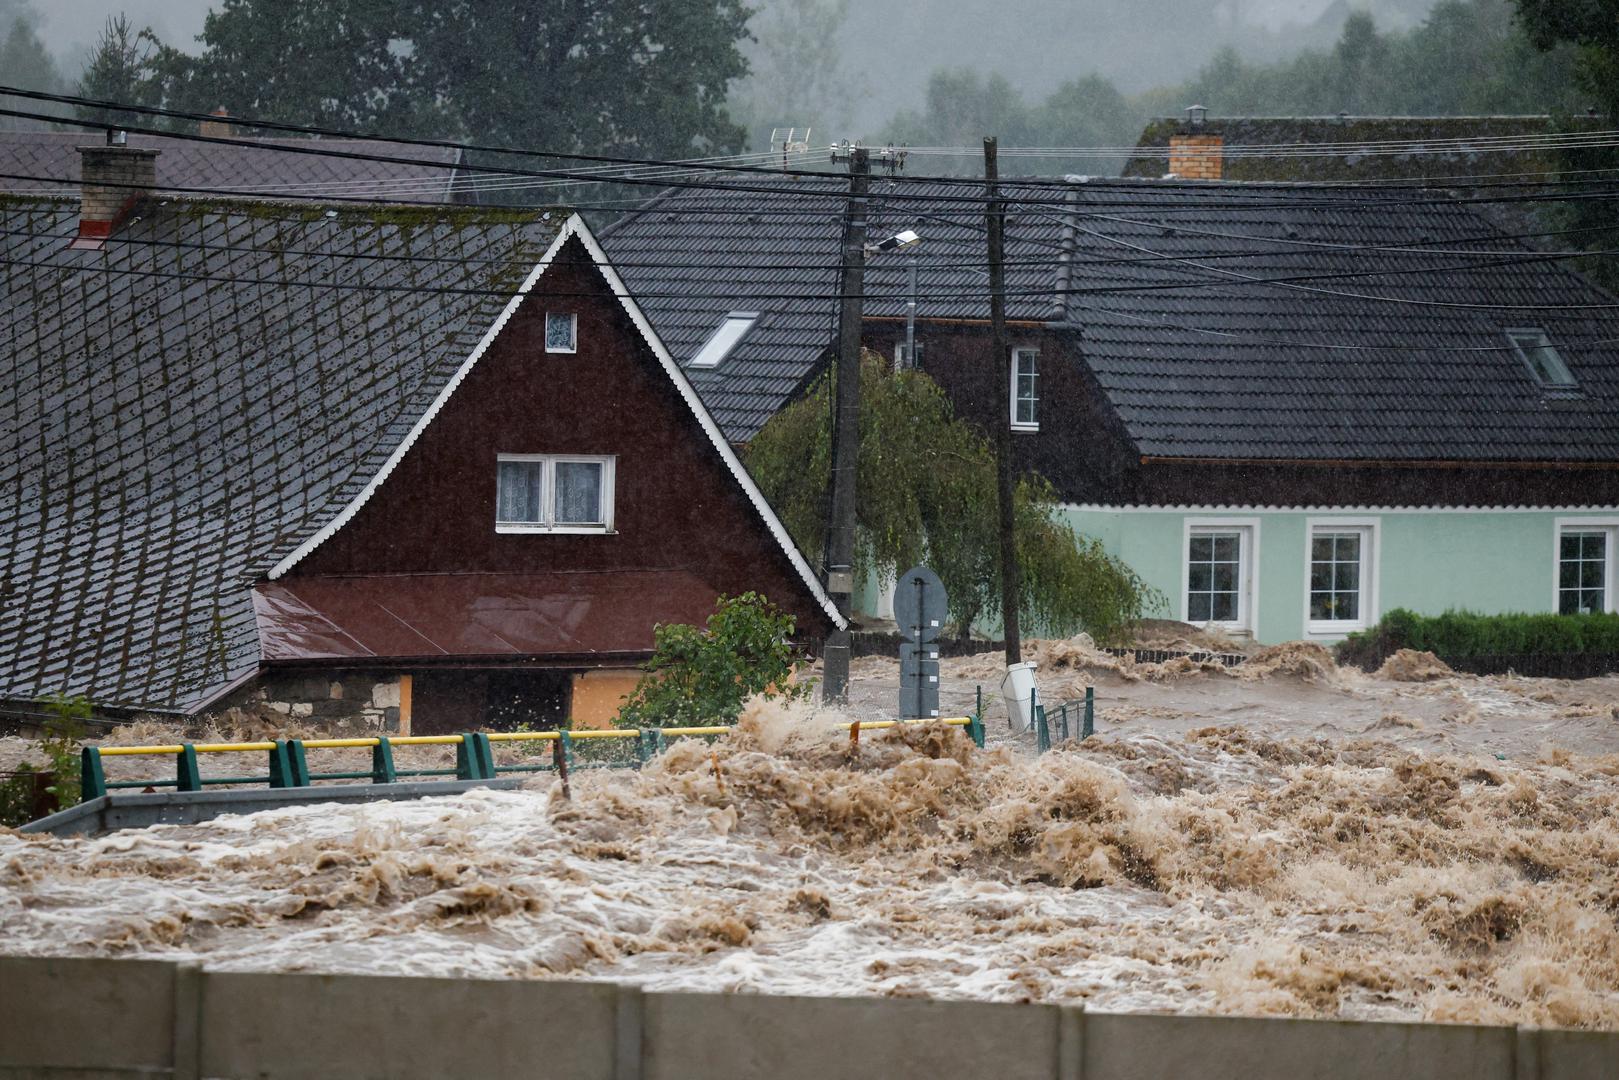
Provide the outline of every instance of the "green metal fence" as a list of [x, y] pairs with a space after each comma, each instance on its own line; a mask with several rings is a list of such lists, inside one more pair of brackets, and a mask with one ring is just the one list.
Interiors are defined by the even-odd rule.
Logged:
[[[122, 789], [173, 788], [182, 792], [196, 792], [212, 786], [265, 784], [272, 788], [303, 788], [319, 781], [361, 781], [382, 784], [421, 779], [489, 780], [503, 774], [554, 771], [564, 777], [575, 768], [637, 768], [664, 750], [672, 739], [718, 737], [733, 730], [727, 725], [694, 727], [520, 732], [469, 732], [453, 735], [343, 738], [200, 744], [184, 743], [149, 746], [84, 747], [81, 752], [82, 802]], [[173, 756], [175, 763], [174, 779], [107, 780], [105, 759], [135, 756]], [[199, 756], [214, 753], [264, 753], [267, 761], [267, 772], [247, 775], [203, 776]], [[972, 716], [923, 721], [866, 721], [839, 724], [857, 744], [860, 732], [922, 722], [964, 727], [977, 746], [985, 745], [981, 709]], [[370, 769], [316, 772], [310, 769], [309, 750], [370, 748]], [[398, 768], [394, 751], [400, 747], [455, 745], [456, 761], [454, 768]], [[493, 752], [495, 744], [528, 744], [540, 751], [538, 762], [496, 763]]]

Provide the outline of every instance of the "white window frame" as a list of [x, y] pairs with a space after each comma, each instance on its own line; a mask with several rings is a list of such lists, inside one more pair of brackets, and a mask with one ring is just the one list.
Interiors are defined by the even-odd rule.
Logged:
[[[1306, 638], [1340, 638], [1350, 633], [1363, 630], [1375, 624], [1380, 617], [1379, 585], [1381, 544], [1380, 539], [1381, 519], [1376, 517], [1308, 517], [1306, 523], [1303, 563], [1303, 622]], [[1357, 532], [1361, 534], [1360, 585], [1359, 617], [1352, 620], [1319, 620], [1311, 618], [1311, 582], [1313, 541], [1317, 532]]]
[[1608, 612], [1619, 611], [1619, 586], [1614, 582], [1619, 566], [1619, 516], [1597, 516], [1593, 517], [1559, 517], [1555, 519], [1552, 552], [1552, 600], [1550, 610], [1554, 614], [1560, 612], [1561, 591], [1561, 542], [1565, 532], [1606, 532], [1603, 611]]
[[[543, 330], [544, 340], [544, 352], [554, 354], [573, 354], [577, 352], [578, 340], [578, 313], [572, 312], [546, 311], [545, 316], [545, 325]], [[552, 346], [550, 341], [549, 326], [553, 318], [566, 318], [570, 321], [571, 333], [571, 346], [566, 348]]]
[[[1012, 348], [1009, 369], [1009, 390], [1010, 411], [1008, 419], [1012, 430], [1018, 432], [1039, 432], [1039, 406], [1042, 399], [1038, 389], [1041, 381], [1040, 361], [1041, 349], [1031, 346], [1021, 346]], [[1036, 419], [1032, 422], [1021, 422], [1017, 419], [1019, 402], [1018, 393], [1019, 363], [1022, 354], [1033, 354], [1037, 392], [1034, 398], [1034, 414]]]
[[[561, 454], [537, 454], [501, 453], [497, 455], [495, 532], [502, 534], [614, 534], [614, 509], [616, 456]], [[600, 524], [586, 525], [573, 524], [557, 525], [552, 522], [555, 512], [555, 466], [560, 463], [598, 464], [602, 466], [601, 502], [604, 521]], [[503, 522], [499, 520], [499, 464], [505, 462], [543, 462], [540, 504], [546, 520], [541, 522]]]
[[[728, 358], [753, 331], [760, 319], [761, 313], [757, 311], [731, 311], [709, 335], [687, 363], [688, 368], [707, 370], [716, 368]], [[727, 336], [731, 337], [729, 343], [718, 349], [713, 348]], [[739, 332], [728, 334], [736, 324], [742, 324]]]
[[1183, 520], [1183, 533], [1179, 557], [1182, 580], [1180, 591], [1180, 619], [1189, 623], [1190, 541], [1196, 533], [1240, 532], [1239, 553], [1238, 608], [1236, 620], [1214, 620], [1193, 625], [1207, 625], [1234, 634], [1256, 634], [1259, 593], [1260, 519], [1255, 517], [1188, 517]]
[[924, 342], [919, 339], [915, 341], [915, 350], [916, 356], [907, 364], [906, 349], [906, 343], [903, 338], [895, 341], [893, 355], [895, 372], [919, 368], [919, 358], [924, 354]]
[[[1578, 390], [1579, 383], [1560, 351], [1552, 341], [1549, 334], [1541, 327], [1507, 327], [1504, 332], [1521, 362], [1531, 375], [1536, 385], [1543, 389], [1567, 391]], [[1543, 377], [1528, 353], [1529, 348], [1548, 350], [1555, 368], [1553, 374], [1562, 377], [1549, 380]], [[1518, 339], [1532, 336], [1538, 339], [1527, 345]]]

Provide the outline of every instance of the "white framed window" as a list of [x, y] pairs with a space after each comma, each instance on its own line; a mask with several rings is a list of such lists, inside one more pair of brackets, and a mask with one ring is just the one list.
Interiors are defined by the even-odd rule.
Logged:
[[907, 348], [906, 343], [903, 339], [895, 342], [894, 349], [894, 371], [900, 371], [918, 368], [924, 350], [924, 343], [919, 340], [914, 343], [914, 356]]
[[616, 458], [609, 456], [499, 454], [497, 465], [497, 496], [496, 531], [503, 533], [607, 533], [613, 531], [614, 477]]
[[1365, 629], [1378, 619], [1379, 532], [1380, 522], [1374, 518], [1308, 518], [1305, 558], [1305, 626], [1307, 635], [1334, 637]]
[[570, 312], [555, 312], [547, 311], [545, 318], [545, 352], [550, 353], [575, 353], [577, 349], [577, 314]]
[[1619, 609], [1615, 579], [1619, 563], [1619, 518], [1557, 518], [1555, 562], [1555, 610], [1562, 615], [1589, 612], [1611, 612]]
[[760, 317], [758, 312], [733, 311], [725, 318], [688, 362], [688, 368], [713, 368], [718, 366], [735, 348], [751, 330]]
[[1577, 381], [1544, 330], [1539, 328], [1508, 328], [1505, 333], [1520, 358], [1542, 388], [1571, 390], [1577, 387]]
[[1253, 631], [1257, 606], [1257, 578], [1259, 523], [1255, 518], [1187, 518], [1183, 548], [1185, 573], [1182, 600], [1182, 620], [1199, 625], [1211, 625], [1231, 632], [1244, 633]]
[[1012, 360], [1010, 366], [1011, 390], [1011, 410], [1010, 421], [1013, 431], [1037, 431], [1039, 427], [1039, 401], [1040, 395], [1039, 350], [1031, 348], [1015, 348], [1012, 352]]

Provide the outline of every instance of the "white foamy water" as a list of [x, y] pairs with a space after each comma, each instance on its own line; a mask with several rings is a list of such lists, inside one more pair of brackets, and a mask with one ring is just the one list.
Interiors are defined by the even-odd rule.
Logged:
[[820, 719], [759, 711], [717, 746], [680, 745], [642, 773], [578, 774], [571, 803], [550, 787], [405, 803], [304, 807], [85, 839], [32, 838], [0, 831], [0, 949], [8, 953], [199, 958], [212, 968], [623, 980], [652, 988], [1089, 1002], [1094, 1008], [1473, 1020], [1619, 1028], [1619, 758], [1567, 755], [1520, 763], [1424, 753], [1379, 741], [1280, 740], [1230, 727], [1113, 733], [1037, 759], [1004, 750], [974, 751], [954, 729], [868, 734], [854, 759]]

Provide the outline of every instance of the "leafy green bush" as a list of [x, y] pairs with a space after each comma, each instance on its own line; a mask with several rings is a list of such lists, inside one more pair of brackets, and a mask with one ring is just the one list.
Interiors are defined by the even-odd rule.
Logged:
[[0, 826], [17, 827], [34, 819], [36, 807], [36, 785], [42, 773], [53, 780], [45, 789], [57, 808], [74, 805], [80, 800], [82, 789], [79, 767], [79, 749], [85, 734], [85, 723], [91, 716], [90, 704], [86, 698], [57, 695], [39, 701], [48, 715], [39, 745], [49, 764], [41, 768], [24, 763], [0, 783]]
[[796, 621], [756, 592], [733, 597], [721, 596], [704, 629], [685, 624], [657, 625], [653, 657], [642, 667], [646, 672], [620, 711], [622, 727], [690, 726], [734, 723], [747, 699], [757, 694], [791, 699], [811, 695], [814, 685], [790, 681], [802, 658], [791, 643]]
[[1607, 613], [1566, 615], [1526, 614], [1483, 615], [1464, 611], [1449, 611], [1437, 616], [1422, 616], [1405, 609], [1396, 609], [1386, 613], [1377, 625], [1348, 637], [1337, 648], [1339, 661], [1372, 668], [1393, 651], [1402, 648], [1434, 652], [1437, 656], [1454, 658], [1497, 655], [1619, 654], [1619, 614]]

